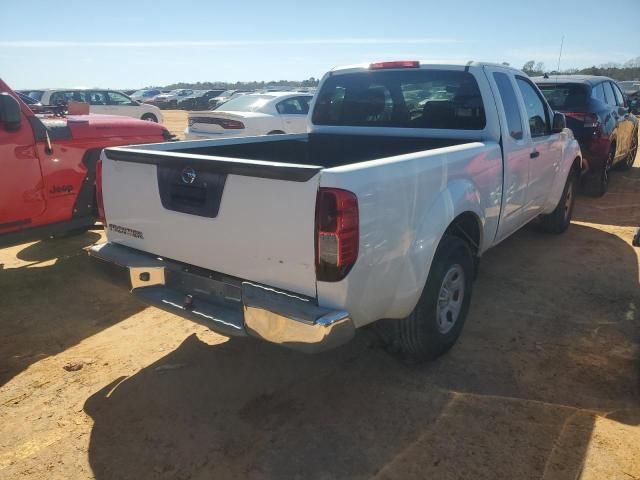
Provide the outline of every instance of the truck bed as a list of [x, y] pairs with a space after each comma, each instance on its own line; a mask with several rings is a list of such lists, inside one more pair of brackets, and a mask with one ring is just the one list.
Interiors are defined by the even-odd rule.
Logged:
[[[440, 148], [467, 143], [474, 140], [447, 139], [416, 137], [405, 137], [329, 134], [288, 135], [266, 142], [264, 138], [256, 138], [249, 142], [231, 143], [217, 141], [211, 142], [205, 141], [201, 147], [171, 148], [171, 153], [180, 153], [233, 158], [317, 166], [328, 168], [340, 166], [387, 157]], [[174, 146], [182, 146], [186, 141]]]

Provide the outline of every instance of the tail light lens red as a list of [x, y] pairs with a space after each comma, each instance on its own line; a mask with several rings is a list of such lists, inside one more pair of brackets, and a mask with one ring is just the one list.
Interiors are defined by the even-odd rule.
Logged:
[[599, 120], [596, 114], [580, 112], [565, 112], [565, 116], [572, 118], [578, 121], [583, 122], [585, 128], [595, 128], [599, 127]]
[[345, 190], [333, 188], [319, 188], [316, 205], [316, 276], [319, 281], [335, 282], [343, 279], [349, 272], [355, 263], [358, 255], [359, 235], [359, 217], [357, 197], [351, 192]]
[[203, 124], [218, 125], [225, 129], [244, 129], [245, 125], [241, 122], [236, 120], [222, 118], [206, 117], [193, 117], [188, 119], [189, 127], [197, 123], [199, 124]]
[[95, 186], [96, 198], [97, 216], [97, 220], [101, 223], [106, 225], [106, 222], [104, 208], [102, 186], [102, 161], [99, 159], [96, 164]]

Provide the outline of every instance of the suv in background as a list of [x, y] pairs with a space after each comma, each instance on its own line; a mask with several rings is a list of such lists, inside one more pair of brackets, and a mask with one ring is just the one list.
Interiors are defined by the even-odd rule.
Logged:
[[159, 109], [152, 105], [142, 104], [132, 99], [121, 92], [117, 91], [95, 89], [45, 90], [40, 99], [41, 103], [45, 105], [67, 105], [69, 101], [73, 101], [87, 103], [90, 105], [90, 113], [125, 116], [158, 123], [162, 123], [163, 119], [162, 115]]
[[608, 77], [580, 75], [538, 77], [532, 78], [544, 95], [552, 108], [565, 114], [567, 121], [567, 127], [571, 129], [579, 143], [587, 166], [585, 184], [589, 193], [598, 196], [604, 195], [608, 188], [610, 169], [615, 166], [624, 171], [632, 168], [638, 145], [638, 120], [630, 111], [628, 103], [616, 82]]

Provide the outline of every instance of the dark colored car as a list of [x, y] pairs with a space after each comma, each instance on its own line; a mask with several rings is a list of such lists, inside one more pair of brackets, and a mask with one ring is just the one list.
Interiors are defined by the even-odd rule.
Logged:
[[622, 170], [630, 169], [634, 162], [638, 144], [638, 120], [630, 111], [628, 102], [616, 82], [608, 77], [580, 75], [537, 77], [533, 78], [552, 108], [565, 114], [568, 128], [572, 130], [580, 145], [587, 168], [584, 180], [587, 190], [598, 197], [605, 194], [608, 187], [610, 169], [615, 166]]
[[207, 90], [199, 91], [190, 96], [178, 100], [177, 105], [177, 109], [190, 110], [207, 110], [209, 107], [209, 100], [218, 96], [226, 90], [223, 89], [219, 89], [215, 90]]
[[628, 100], [630, 111], [635, 114], [640, 114], [640, 81], [622, 81], [618, 83]]

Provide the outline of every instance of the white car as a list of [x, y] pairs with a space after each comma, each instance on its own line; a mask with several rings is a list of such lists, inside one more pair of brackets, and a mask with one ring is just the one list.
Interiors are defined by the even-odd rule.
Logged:
[[40, 99], [42, 105], [65, 105], [70, 101], [84, 102], [90, 104], [90, 113], [116, 115], [126, 116], [158, 123], [163, 123], [163, 117], [159, 109], [152, 105], [142, 104], [132, 99], [123, 93], [118, 91], [95, 89], [70, 89], [68, 90], [44, 90]]
[[256, 93], [243, 95], [233, 98], [214, 110], [189, 113], [188, 124], [185, 134], [187, 139], [199, 139], [293, 133], [306, 133], [306, 118], [313, 95], [297, 92], [272, 92], [261, 94]]
[[196, 91], [189, 89], [176, 89], [166, 93], [162, 93], [156, 96], [152, 100], [148, 100], [158, 105], [167, 104], [177, 103], [178, 100], [194, 94]]

